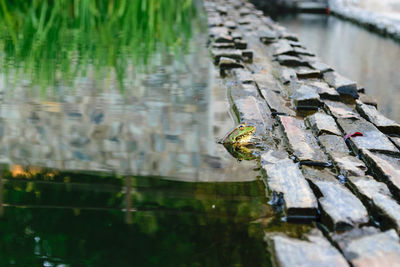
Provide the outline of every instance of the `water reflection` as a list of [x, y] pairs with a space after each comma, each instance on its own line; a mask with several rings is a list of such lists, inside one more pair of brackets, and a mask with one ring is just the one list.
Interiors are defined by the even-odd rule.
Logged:
[[285, 26], [291, 31], [299, 34], [301, 40], [305, 46], [322, 58], [324, 62], [328, 63], [342, 74], [358, 82], [366, 88], [366, 93], [376, 98], [378, 102], [378, 107], [384, 114], [390, 118], [400, 122], [400, 84], [397, 73], [400, 66], [400, 45], [394, 41], [370, 32], [349, 22], [331, 16], [306, 14], [302, 14], [294, 17], [283, 17], [278, 19], [279, 23]]
[[269, 262], [263, 241], [263, 232], [260, 224], [250, 223], [259, 218], [271, 218], [273, 213], [263, 196], [264, 186], [259, 182], [225, 183], [190, 183], [170, 181], [147, 177], [133, 177], [127, 180], [120, 177], [97, 174], [82, 174], [22, 169], [21, 166], [13, 166], [13, 172], [4, 172], [4, 217], [0, 219], [0, 235], [2, 239], [0, 246], [0, 266], [73, 266], [77, 265], [94, 266], [174, 266], [179, 265], [192, 266], [268, 266]]

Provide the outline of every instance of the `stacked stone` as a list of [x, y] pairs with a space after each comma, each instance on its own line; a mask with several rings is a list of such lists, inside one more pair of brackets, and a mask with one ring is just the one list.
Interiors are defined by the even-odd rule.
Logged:
[[[316, 230], [304, 236], [304, 240], [298, 240], [279, 234], [267, 234], [267, 240], [279, 266], [310, 266], [314, 265], [345, 266], [363, 266], [379, 262], [383, 266], [392, 266], [393, 260], [400, 263], [399, 225], [400, 212], [399, 195], [400, 177], [399, 124], [388, 119], [377, 110], [375, 101], [368, 101], [356, 83], [342, 76], [311, 53], [299, 42], [298, 38], [260, 13], [253, 5], [243, 0], [219, 0], [205, 3], [209, 18], [212, 55], [223, 74], [239, 121], [257, 125], [257, 135], [263, 142], [260, 164], [265, 173], [264, 182], [272, 198], [271, 203], [278, 205], [282, 202], [287, 220], [318, 220], [329, 242]], [[251, 62], [238, 50], [234, 50], [226, 57], [219, 56], [225, 48], [215, 48], [221, 41], [234, 47], [234, 36], [240, 36], [253, 54]], [[233, 20], [238, 22], [235, 28], [227, 27]], [[224, 37], [218, 36], [215, 32], [221, 32]], [[360, 131], [362, 136], [352, 134]], [[221, 66], [221, 59], [225, 60]]]

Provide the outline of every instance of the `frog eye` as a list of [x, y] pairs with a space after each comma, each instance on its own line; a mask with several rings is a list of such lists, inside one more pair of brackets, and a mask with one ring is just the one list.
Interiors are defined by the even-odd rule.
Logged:
[[244, 125], [240, 125], [239, 128], [239, 130], [243, 130], [244, 129]]

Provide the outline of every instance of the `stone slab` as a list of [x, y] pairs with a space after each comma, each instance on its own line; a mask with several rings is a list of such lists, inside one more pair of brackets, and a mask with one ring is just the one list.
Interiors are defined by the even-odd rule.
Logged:
[[235, 44], [230, 42], [226, 43], [217, 43], [213, 42], [212, 44], [212, 48], [221, 49], [235, 49]]
[[400, 149], [400, 136], [391, 136], [389, 137], [390, 139], [397, 147], [398, 148]]
[[304, 85], [300, 85], [300, 87], [296, 89], [296, 90], [291, 96], [291, 98], [295, 107], [299, 110], [302, 109], [308, 109], [306, 110], [315, 109], [316, 111], [321, 104], [320, 98], [316, 88]]
[[314, 56], [316, 55], [312, 53], [306, 49], [301, 47], [294, 47], [294, 53], [298, 54], [299, 55]]
[[328, 72], [329, 71], [333, 71], [333, 69], [328, 65], [324, 63], [317, 61], [313, 61], [315, 62], [310, 62], [309, 65], [314, 69], [318, 70], [322, 73]]
[[367, 166], [372, 169], [375, 175], [382, 181], [386, 183], [394, 194], [397, 199], [400, 199], [400, 159], [398, 158], [376, 153], [373, 153], [367, 150], [361, 150], [362, 157]]
[[286, 66], [296, 67], [297, 66], [307, 66], [308, 64], [308, 62], [298, 57], [286, 55], [280, 55], [276, 57], [276, 59], [281, 65]]
[[320, 196], [318, 199], [323, 212], [322, 217], [322, 222], [332, 231], [349, 229], [366, 223], [369, 221], [369, 216], [366, 209], [358, 198], [348, 189], [337, 180], [332, 173], [326, 170], [318, 170], [314, 168], [303, 166], [302, 170], [305, 178], [313, 184], [315, 195]]
[[329, 113], [337, 119], [356, 119], [360, 118], [360, 115], [353, 110], [352, 108], [345, 104], [341, 102], [326, 100], [324, 100], [324, 106], [327, 112]]
[[400, 136], [400, 124], [399, 124], [392, 120], [387, 118], [381, 113], [373, 106], [364, 104], [359, 102], [356, 107], [361, 116], [375, 125], [378, 129], [387, 134], [399, 134]]
[[254, 80], [252, 74], [249, 70], [245, 69], [236, 69], [232, 71], [237, 81], [244, 84], [254, 83]]
[[316, 88], [318, 93], [319, 94], [321, 99], [339, 100], [340, 96], [340, 95], [334, 88], [330, 87], [327, 83], [313, 80], [315, 81], [306, 81], [305, 84]]
[[294, 156], [303, 164], [321, 165], [325, 166], [328, 165], [328, 160], [327, 156], [323, 153], [318, 144], [317, 141], [311, 131], [312, 130], [307, 130], [302, 119], [298, 119], [294, 117], [288, 116], [281, 116], [281, 114], [278, 118], [283, 128], [283, 130], [288, 142], [288, 145]]
[[288, 67], [283, 66], [280, 68], [280, 72], [279, 77], [280, 81], [284, 84], [288, 84], [293, 81], [297, 79], [297, 75], [296, 72], [292, 68], [288, 68]]
[[327, 135], [320, 135], [318, 138], [320, 143], [322, 147], [333, 161], [334, 165], [338, 170], [340, 174], [346, 177], [351, 176], [364, 176], [367, 169], [363, 161], [354, 156], [350, 155], [350, 151], [345, 143], [344, 139], [341, 136], [325, 134]]
[[235, 29], [237, 28], [237, 24], [233, 21], [231, 20], [229, 20], [224, 23], [225, 27], [229, 28], [230, 29]]
[[294, 218], [314, 218], [317, 214], [317, 201], [306, 180], [300, 170], [298, 165], [288, 158], [286, 153], [279, 153], [275, 151], [270, 151], [261, 155], [261, 164], [267, 175], [266, 182], [271, 191], [279, 194], [283, 194], [283, 200], [285, 209], [288, 219]]
[[243, 66], [240, 62], [240, 61], [234, 59], [223, 57], [221, 57], [218, 64], [219, 68], [223, 71], [224, 70], [236, 68], [243, 68]]
[[288, 41], [283, 40], [279, 40], [279, 41], [275, 43], [271, 46], [272, 50], [272, 55], [275, 56], [287, 54], [293, 52], [294, 50], [293, 48]]
[[[209, 29], [209, 33], [210, 37], [216, 38], [217, 36], [221, 36], [225, 35], [229, 36], [229, 29], [225, 27], [212, 27], [210, 28]], [[232, 37], [231, 40], [232, 41], [233, 41]]]
[[267, 44], [271, 43], [275, 41], [277, 37], [277, 34], [273, 31], [269, 29], [265, 28], [258, 31], [258, 34], [260, 41], [266, 44]]
[[319, 112], [316, 113], [307, 117], [306, 120], [309, 124], [312, 129], [317, 135], [326, 134], [332, 134], [336, 135], [341, 136], [342, 134], [337, 125], [333, 117], [325, 113]]
[[369, 150], [373, 152], [378, 152], [388, 154], [399, 155], [400, 153], [393, 143], [381, 132], [372, 124], [364, 119], [361, 118], [357, 120], [349, 119], [337, 119], [337, 123], [345, 134], [349, 134], [357, 132], [361, 132], [363, 136], [349, 137], [348, 141], [351, 146], [356, 153], [359, 153], [361, 149]]
[[378, 103], [376, 99], [374, 97], [367, 95], [363, 93], [362, 92], [361, 94], [359, 90], [359, 98], [357, 101], [360, 101], [365, 104], [373, 106], [376, 108], [378, 107]]
[[248, 46], [246, 41], [238, 39], [235, 39], [234, 42], [234, 46], [236, 49], [240, 49], [242, 50], [247, 49]]
[[287, 267], [300, 266], [304, 267], [327, 266], [335, 266], [342, 267], [349, 266], [347, 262], [337, 249], [328, 242], [318, 230], [315, 230], [306, 237], [306, 240], [302, 240], [276, 234], [272, 235], [266, 235], [266, 239], [271, 248], [271, 252], [274, 257], [276, 266]]
[[323, 78], [329, 85], [333, 87], [337, 90], [339, 94], [344, 95], [348, 95], [354, 98], [358, 98], [358, 95], [357, 86], [356, 82], [350, 80], [342, 76], [335, 72], [327, 72], [323, 74]]
[[211, 52], [212, 56], [214, 59], [215, 64], [218, 64], [220, 60], [221, 57], [223, 57], [238, 60], [242, 60], [243, 58], [242, 52], [241, 50], [233, 49], [213, 49]]
[[295, 70], [296, 74], [299, 79], [305, 79], [318, 78], [322, 75], [321, 74], [319, 70], [315, 70], [308, 67], [297, 67]]
[[390, 221], [387, 223], [381, 221], [381, 225], [385, 223], [384, 227], [388, 228], [394, 226], [399, 233], [400, 229], [400, 205], [393, 199], [391, 194], [388, 188], [384, 183], [376, 181], [376, 180], [369, 176], [364, 177], [349, 177], [348, 180], [351, 186], [357, 193], [361, 195], [365, 203], [371, 203], [378, 211], [377, 217], [380, 218], [385, 217]]
[[354, 229], [345, 233], [332, 235], [332, 239], [336, 242], [342, 251], [346, 259], [355, 267], [365, 267], [369, 266], [384, 267], [400, 266], [400, 247], [399, 238], [394, 229], [384, 232], [379, 232], [379, 230], [371, 230], [370, 227], [365, 227], [361, 229]]

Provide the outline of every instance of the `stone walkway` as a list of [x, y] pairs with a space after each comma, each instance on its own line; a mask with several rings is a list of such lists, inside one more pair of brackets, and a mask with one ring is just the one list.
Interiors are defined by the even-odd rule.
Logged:
[[400, 227], [400, 125], [383, 116], [378, 110], [375, 101], [364, 94], [365, 89], [335, 71], [307, 50], [295, 36], [265, 16], [250, 3], [243, 0], [204, 1], [208, 19], [210, 40], [209, 47], [215, 63], [219, 68], [234, 109], [240, 121], [257, 126], [256, 136], [262, 140], [260, 160], [264, 180], [271, 204], [284, 210], [286, 221], [295, 223], [301, 221], [317, 226], [297, 239], [282, 233], [266, 232], [266, 239], [276, 264], [283, 266], [389, 266], [400, 266], [400, 246], [398, 234]]

